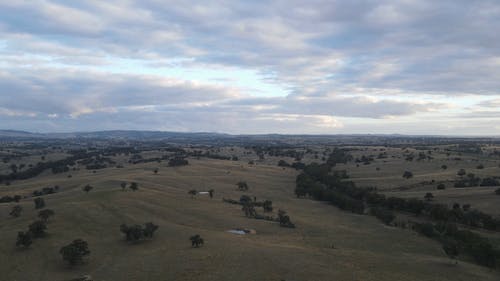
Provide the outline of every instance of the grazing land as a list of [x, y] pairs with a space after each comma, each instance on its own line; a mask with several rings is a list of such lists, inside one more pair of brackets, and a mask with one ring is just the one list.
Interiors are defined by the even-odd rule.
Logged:
[[[500, 256], [489, 266], [482, 264], [467, 252], [461, 251], [454, 260], [446, 254], [439, 238], [426, 236], [411, 228], [412, 223], [439, 223], [431, 216], [418, 215], [396, 209], [391, 210], [395, 218], [386, 224], [368, 211], [375, 208], [364, 201], [363, 212], [346, 211], [327, 200], [316, 200], [313, 190], [303, 197], [296, 194], [296, 178], [313, 163], [326, 164], [335, 151], [341, 150], [350, 157], [347, 161], [329, 166], [328, 174], [344, 171], [348, 176], [342, 182], [352, 181], [358, 188], [371, 188], [386, 197], [413, 198], [432, 204], [443, 204], [451, 208], [456, 204], [490, 215], [496, 223], [500, 218], [500, 195], [496, 195], [496, 181], [500, 179], [500, 141], [495, 140], [385, 137], [371, 138], [325, 136], [321, 138], [261, 136], [244, 138], [211, 136], [211, 145], [206, 136], [184, 136], [169, 140], [125, 138], [37, 137], [7, 137], [2, 140], [0, 171], [0, 239], [0, 268], [3, 280], [72, 280], [89, 274], [95, 280], [412, 280], [500, 280], [499, 264]], [[46, 234], [36, 239], [27, 247], [16, 246], [16, 235], [38, 219], [40, 209], [51, 209], [55, 213], [46, 222]], [[62, 259], [59, 249], [77, 239], [82, 239], [88, 243], [90, 254], [84, 256], [81, 263], [71, 266]], [[485, 228], [482, 224], [466, 225], [457, 220], [457, 226], [486, 238], [493, 247], [493, 253], [498, 255], [500, 247], [500, 227]], [[152, 236], [131, 243], [120, 230], [120, 225], [143, 225], [150, 221], [159, 227]], [[252, 229], [256, 234], [238, 235], [228, 232], [233, 229]], [[194, 247], [189, 239], [196, 234], [203, 238], [203, 244]], [[257, 202], [272, 201], [272, 210], [264, 211]], [[43, 198], [46, 207], [35, 209], [34, 198]], [[20, 205], [22, 210], [19, 216], [9, 215], [15, 205]], [[281, 221], [280, 210], [285, 211], [291, 223]], [[242, 195], [248, 195], [250, 202], [242, 202]], [[431, 192], [433, 198], [423, 198]], [[466, 174], [457, 175], [462, 168]], [[9, 200], [18, 194], [18, 200]], [[411, 176], [403, 177], [409, 171]]]

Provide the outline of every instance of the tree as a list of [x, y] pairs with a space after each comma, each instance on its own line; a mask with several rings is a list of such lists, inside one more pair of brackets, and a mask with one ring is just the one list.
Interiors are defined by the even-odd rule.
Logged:
[[424, 197], [427, 201], [431, 201], [434, 197], [432, 193], [428, 192], [427, 192]]
[[92, 186], [88, 184], [86, 185], [82, 188], [84, 192], [85, 191], [87, 193], [93, 189], [93, 186]]
[[129, 187], [131, 189], [133, 190], [131, 191], [135, 191], [139, 189], [137, 188], [139, 188], [137, 183], [136, 182], [132, 182]]
[[40, 211], [39, 210], [38, 217], [45, 223], [47, 223], [48, 219], [56, 213], [53, 210], [49, 209], [45, 209]]
[[441, 183], [437, 185], [437, 189], [440, 190], [444, 190], [446, 188], [444, 183]]
[[37, 238], [45, 236], [46, 232], [45, 232], [47, 228], [45, 222], [41, 221], [36, 221], [29, 225], [29, 231], [35, 239], [36, 238]]
[[159, 170], [160, 169], [156, 168], [154, 170], [154, 174], [157, 174]]
[[476, 168], [477, 169], [484, 169], [484, 165], [483, 164], [479, 164]]
[[214, 189], [210, 189], [209, 192], [208, 190], [210, 198], [213, 198], [214, 193]]
[[190, 191], [189, 189], [188, 194], [191, 195], [192, 200], [194, 197], [197, 193], [198, 192], [194, 189], [191, 190]]
[[127, 183], [126, 182], [122, 182], [120, 185], [122, 189], [122, 191], [124, 191], [127, 185]]
[[62, 247], [59, 252], [62, 256], [63, 260], [68, 262], [71, 266], [81, 263], [82, 263], [83, 259], [83, 257], [88, 255], [90, 254], [90, 250], [88, 248], [88, 243], [85, 241], [81, 239], [76, 239], [71, 243], [67, 245]]
[[443, 165], [442, 164], [441, 169], [446, 170], [447, 169], [447, 165]]
[[500, 195], [500, 188], [497, 188], [495, 191], [496, 196], [497, 195]]
[[10, 213], [11, 216], [14, 217], [19, 217], [21, 213], [23, 208], [19, 205], [15, 205], [12, 209]]
[[202, 239], [200, 235], [197, 234], [190, 237], [190, 238], [192, 245], [192, 247], [194, 247], [198, 248], [199, 246], [204, 244], [204, 240]]
[[29, 247], [32, 243], [32, 234], [28, 231], [29, 232], [24, 232], [20, 231], [22, 232], [18, 232], [16, 244], [17, 248], [21, 246], [25, 248]]
[[465, 169], [460, 169], [457, 173], [457, 175], [462, 177], [462, 175], [463, 177], [466, 173]]
[[40, 209], [45, 207], [45, 202], [43, 198], [35, 198], [34, 201], [35, 205], [35, 209]]
[[413, 177], [413, 173], [409, 171], [405, 171], [403, 174], [403, 178], [408, 179]]
[[247, 191], [248, 189], [248, 184], [244, 181], [239, 181], [237, 184], [238, 189], [242, 191]]

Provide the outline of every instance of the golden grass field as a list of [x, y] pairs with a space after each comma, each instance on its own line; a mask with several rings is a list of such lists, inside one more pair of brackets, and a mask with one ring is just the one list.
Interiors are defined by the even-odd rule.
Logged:
[[[408, 230], [385, 226], [372, 216], [351, 214], [324, 203], [294, 197], [296, 171], [288, 168], [284, 169], [268, 162], [248, 165], [246, 160], [236, 161], [189, 159], [190, 165], [181, 167], [167, 167], [166, 163], [127, 164], [124, 168], [107, 168], [94, 172], [83, 169], [71, 172], [72, 178], [67, 177], [68, 173], [53, 175], [48, 172], [29, 180], [17, 181], [0, 189], [0, 196], [18, 194], [29, 195], [34, 190], [47, 186], [60, 185], [60, 193], [44, 196], [48, 208], [56, 212], [48, 225], [48, 236], [34, 241], [29, 249], [16, 249], [15, 244], [17, 232], [25, 230], [37, 217], [32, 198], [23, 199], [20, 204], [25, 208], [20, 218], [11, 218], [8, 214], [14, 203], [0, 204], [0, 280], [11, 281], [46, 280], [50, 281], [69, 280], [88, 273], [97, 281], [128, 280], [146, 281], [175, 280], [361, 280], [455, 280], [500, 280], [500, 273], [477, 265], [467, 260], [460, 260], [457, 265], [445, 255], [439, 243]], [[406, 167], [402, 166], [401, 159], [386, 159], [388, 163], [378, 162], [357, 168], [352, 164], [337, 169], [346, 168], [358, 184], [374, 184], [402, 196], [407, 192], [421, 198], [427, 188], [405, 191], [391, 190], [405, 180], [401, 176]], [[286, 210], [297, 227], [293, 229], [282, 228], [276, 223], [245, 218], [239, 206], [222, 202], [222, 197], [238, 199], [244, 193], [261, 200], [272, 199], [275, 216], [278, 209]], [[70, 268], [63, 261], [58, 252], [60, 248], [78, 237], [88, 241], [91, 253], [84, 264]], [[151, 221], [160, 226], [153, 239], [136, 244], [127, 244], [119, 230], [119, 224], [140, 224]], [[438, 164], [411, 164], [415, 177], [408, 181], [451, 176], [460, 165], [449, 162], [447, 171], [441, 172]], [[500, 197], [482, 195], [485, 188], [479, 188], [467, 199], [475, 207], [498, 211]], [[449, 187], [441, 193], [433, 190], [437, 200], [459, 199], [462, 192], [470, 192]], [[202, 190], [215, 189], [214, 199], [199, 195], [193, 199], [187, 194], [190, 189]], [[258, 234], [241, 236], [225, 232], [238, 227], [255, 229]], [[189, 236], [200, 233], [206, 244], [200, 248], [191, 248]], [[137, 192], [121, 191], [121, 181], [136, 181], [140, 188]], [[248, 192], [237, 191], [235, 183], [245, 179], [251, 188]], [[478, 203], [489, 196], [496, 208]], [[95, 188], [87, 194], [80, 188], [89, 183]], [[498, 172], [492, 166], [482, 171]], [[157, 176], [152, 172], [156, 168], [160, 168]], [[380, 171], [375, 170], [378, 164]]]

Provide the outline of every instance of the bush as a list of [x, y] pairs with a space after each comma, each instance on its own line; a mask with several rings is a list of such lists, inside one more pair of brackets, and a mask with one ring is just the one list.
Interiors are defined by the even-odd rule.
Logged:
[[62, 256], [63, 260], [68, 262], [71, 265], [75, 265], [83, 262], [83, 257], [88, 255], [90, 254], [90, 250], [88, 248], [88, 243], [85, 241], [81, 239], [76, 239], [71, 243], [67, 245], [62, 247], [59, 252]]

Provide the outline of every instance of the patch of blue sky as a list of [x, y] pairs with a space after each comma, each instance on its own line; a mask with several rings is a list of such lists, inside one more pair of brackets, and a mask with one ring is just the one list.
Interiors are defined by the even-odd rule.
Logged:
[[275, 83], [270, 74], [263, 74], [256, 70], [231, 67], [218, 67], [208, 68], [202, 65], [198, 66], [189, 58], [171, 60], [164, 64], [151, 65], [150, 61], [116, 58], [109, 58], [111, 63], [105, 66], [99, 66], [99, 70], [111, 73], [133, 74], [146, 75], [154, 75], [212, 84], [238, 88], [244, 93], [252, 96], [265, 97], [278, 97], [288, 95], [288, 86]]

